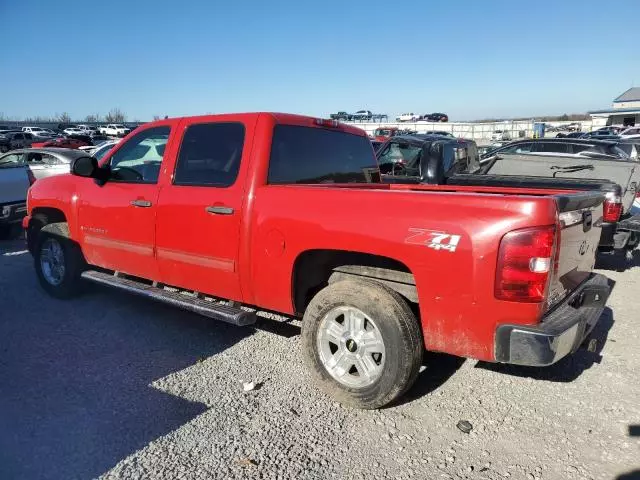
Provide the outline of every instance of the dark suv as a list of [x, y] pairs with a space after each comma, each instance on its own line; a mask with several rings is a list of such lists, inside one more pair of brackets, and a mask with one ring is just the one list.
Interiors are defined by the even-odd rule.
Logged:
[[0, 134], [0, 152], [4, 153], [10, 150], [21, 148], [26, 148], [31, 146], [33, 139], [32, 133], [27, 133], [20, 131], [8, 131]]
[[484, 153], [481, 158], [487, 158], [499, 153], [510, 154], [527, 154], [556, 155], [582, 157], [603, 157], [612, 158], [629, 159], [628, 154], [622, 149], [617, 146], [617, 142], [588, 139], [567, 138], [555, 139], [540, 139], [518, 140]]

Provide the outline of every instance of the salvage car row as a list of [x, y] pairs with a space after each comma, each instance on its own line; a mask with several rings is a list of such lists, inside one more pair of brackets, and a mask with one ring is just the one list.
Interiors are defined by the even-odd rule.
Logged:
[[242, 327], [254, 323], [257, 309], [303, 318], [302, 337], [306, 362], [318, 385], [341, 402], [361, 408], [377, 408], [399, 399], [414, 383], [425, 351], [439, 351], [488, 361], [535, 366], [547, 366], [576, 351], [586, 341], [604, 309], [611, 287], [606, 278], [593, 273], [596, 255], [611, 234], [614, 248], [625, 235], [627, 251], [637, 240], [636, 218], [630, 213], [638, 181], [635, 161], [603, 155], [576, 157], [502, 153], [480, 158], [474, 142], [441, 135], [402, 135], [389, 138], [375, 153], [364, 131], [335, 121], [294, 115], [259, 113], [166, 119], [146, 124], [112, 147], [101, 159], [77, 153], [70, 161], [71, 174], [35, 179], [28, 166], [30, 151], [22, 151], [22, 159], [0, 171], [22, 170], [30, 183], [26, 212], [9, 212], [22, 220], [39, 282], [53, 297], [73, 297], [86, 281], [124, 290]]

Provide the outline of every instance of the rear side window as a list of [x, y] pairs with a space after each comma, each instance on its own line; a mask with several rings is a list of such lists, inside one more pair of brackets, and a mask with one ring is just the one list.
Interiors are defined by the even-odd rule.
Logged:
[[331, 183], [369, 183], [379, 174], [371, 143], [367, 137], [334, 130], [290, 125], [277, 125], [274, 129], [269, 167], [268, 184], [308, 184]]
[[534, 152], [539, 152], [562, 153], [570, 153], [569, 148], [569, 144], [565, 143], [540, 142], [535, 144]]
[[500, 153], [518, 154], [523, 153], [530, 153], [532, 149], [532, 143], [518, 143], [498, 150], [497, 152]]
[[195, 124], [188, 127], [184, 135], [177, 163], [174, 179], [174, 185], [208, 186], [225, 187], [233, 185], [237, 177], [241, 160], [245, 134], [244, 124], [235, 122], [233, 123], [211, 123]]

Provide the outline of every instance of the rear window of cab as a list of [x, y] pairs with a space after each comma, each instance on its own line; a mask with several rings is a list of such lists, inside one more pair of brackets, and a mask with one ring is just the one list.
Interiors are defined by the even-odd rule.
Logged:
[[274, 130], [270, 158], [268, 178], [268, 184], [314, 184], [337, 183], [370, 183], [376, 180], [378, 170], [372, 146], [368, 138], [340, 130], [289, 125], [275, 125]]

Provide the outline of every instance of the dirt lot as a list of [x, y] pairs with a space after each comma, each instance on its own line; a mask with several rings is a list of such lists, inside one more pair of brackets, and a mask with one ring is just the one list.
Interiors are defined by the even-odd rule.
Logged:
[[[357, 411], [341, 407], [310, 386], [298, 346], [299, 323], [262, 319], [255, 329], [232, 327], [117, 292], [95, 288], [77, 300], [62, 302], [49, 298], [37, 287], [31, 258], [20, 241], [2, 241], [0, 250], [0, 479], [145, 478], [285, 478], [556, 479], [627, 479], [640, 477], [640, 395], [638, 334], [640, 321], [640, 257], [624, 272], [615, 271], [620, 263], [607, 258], [600, 271], [618, 283], [594, 334], [601, 341], [598, 353], [583, 351], [547, 369], [512, 368], [440, 355], [428, 355], [418, 382], [402, 404], [378, 411]], [[474, 428], [468, 435], [455, 428], [459, 420], [468, 420]], [[255, 381], [257, 388], [245, 394], [242, 382]]]

